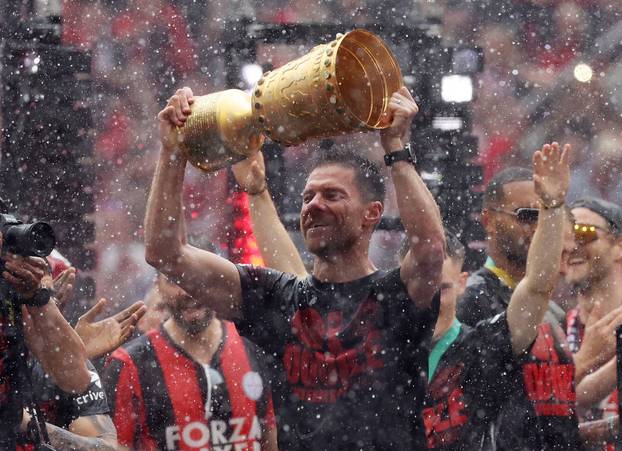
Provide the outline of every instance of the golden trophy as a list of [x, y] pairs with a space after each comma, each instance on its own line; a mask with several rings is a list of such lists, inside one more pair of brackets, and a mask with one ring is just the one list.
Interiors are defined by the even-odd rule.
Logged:
[[362, 29], [357, 29], [339, 36], [332, 42], [314, 47], [309, 53], [281, 67], [263, 75], [250, 94], [240, 90], [233, 89], [196, 97], [186, 124], [179, 130], [182, 151], [193, 165], [205, 171], [214, 171], [243, 159], [259, 150], [265, 136], [285, 146], [297, 145], [308, 139], [334, 136], [360, 130], [376, 130], [388, 127], [385, 113], [392, 94], [402, 86], [402, 75], [395, 57], [385, 43], [377, 35]]

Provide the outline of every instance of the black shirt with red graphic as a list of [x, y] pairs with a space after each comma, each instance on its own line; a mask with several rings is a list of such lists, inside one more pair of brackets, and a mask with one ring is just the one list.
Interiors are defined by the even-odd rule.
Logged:
[[566, 342], [565, 336], [560, 326], [551, 322], [544, 322], [539, 326], [537, 337], [529, 353], [521, 359], [522, 378], [515, 387], [514, 396], [510, 397], [499, 418], [497, 426], [497, 442], [502, 449], [515, 450], [533, 449], [552, 450], [577, 450], [582, 449], [576, 412], [576, 395], [574, 381], [575, 369], [573, 359]]
[[[576, 395], [574, 381], [574, 363], [563, 331], [554, 315], [549, 310], [538, 330], [538, 335], [529, 353], [525, 354], [521, 360], [522, 377], [517, 379], [511, 396], [507, 398], [496, 423], [494, 440], [499, 448], [505, 450], [524, 450], [528, 449], [549, 450], [576, 450], [582, 447], [578, 431], [578, 421], [575, 409]], [[458, 306], [458, 319], [472, 326], [485, 318], [490, 312], [499, 313], [506, 310], [513, 292], [487, 268], [481, 268], [469, 278], [467, 289]], [[475, 310], [465, 314], [471, 305], [478, 306]]]
[[[243, 319], [240, 330], [274, 357], [271, 363], [280, 377], [274, 388], [278, 407], [279, 439], [281, 448], [290, 450], [349, 449], [419, 449], [425, 446], [421, 412], [425, 382], [422, 375], [427, 367], [429, 343], [438, 314], [438, 296], [427, 310], [419, 310], [410, 298], [400, 278], [399, 268], [389, 272], [379, 271], [361, 279], [345, 283], [323, 283], [312, 276], [303, 278], [269, 269], [239, 265], [243, 297]], [[417, 426], [414, 434], [411, 427], [413, 423]]]
[[200, 450], [204, 449], [225, 450], [250, 450], [259, 449], [264, 432], [276, 427], [268, 377], [261, 363], [265, 358], [257, 347], [239, 336], [233, 323], [222, 321], [223, 338], [209, 366], [197, 362], [171, 339], [163, 327], [153, 330], [117, 349], [107, 361], [103, 379], [108, 396], [119, 444], [132, 449], [149, 450]]
[[440, 359], [436, 370], [430, 383], [423, 413], [428, 449], [449, 451], [469, 451], [479, 449], [490, 443], [488, 433], [490, 426], [496, 419], [500, 409], [514, 387], [516, 378], [520, 377], [520, 367], [513, 353], [507, 321], [505, 314], [500, 314], [491, 319], [480, 322], [475, 328], [462, 324], [459, 334]]

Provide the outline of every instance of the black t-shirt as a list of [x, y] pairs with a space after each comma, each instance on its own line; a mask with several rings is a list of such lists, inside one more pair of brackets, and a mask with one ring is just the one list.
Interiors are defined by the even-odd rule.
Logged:
[[575, 366], [561, 327], [550, 322], [543, 322], [538, 328], [538, 335], [529, 352], [521, 360], [522, 378], [518, 380], [512, 395], [504, 407], [497, 423], [497, 445], [504, 450], [523, 450], [527, 449], [556, 450], [577, 450], [582, 449], [578, 428], [578, 421], [576, 413], [576, 393], [574, 384]]
[[[438, 296], [429, 309], [419, 311], [408, 295], [397, 269], [389, 272], [378, 271], [364, 278], [346, 283], [322, 283], [312, 276], [303, 279], [273, 270], [241, 265], [237, 267], [240, 272], [243, 296], [243, 318], [239, 329], [274, 357], [272, 364], [280, 377], [273, 386], [279, 421], [279, 440], [283, 449], [418, 449], [425, 445], [420, 414], [422, 403], [422, 372], [427, 366], [429, 343], [438, 314]], [[414, 435], [410, 426], [414, 423], [420, 425]]]
[[459, 301], [457, 305], [456, 315], [460, 322], [474, 328], [479, 321], [491, 318], [507, 309], [513, 290], [506, 285], [491, 271], [485, 267], [483, 267], [470, 275], [465, 292]]
[[[581, 442], [578, 433], [578, 421], [575, 409], [576, 394], [574, 383], [574, 365], [565, 336], [554, 315], [549, 310], [538, 330], [538, 334], [529, 352], [520, 360], [522, 377], [516, 379], [511, 394], [504, 403], [494, 429], [495, 441], [498, 448], [502, 450], [571, 450], [581, 449]], [[458, 305], [458, 319], [468, 324], [486, 319], [486, 315], [506, 310], [513, 291], [500, 281], [494, 273], [486, 268], [482, 268], [470, 276], [466, 291]]]
[[520, 375], [518, 361], [513, 354], [509, 331], [505, 314], [501, 314], [481, 322], [474, 328], [462, 324], [458, 335], [442, 356], [430, 383], [423, 413], [428, 448], [447, 451], [468, 451], [478, 449], [489, 442], [488, 432], [490, 425], [494, 423], [501, 407], [513, 388], [516, 380]]

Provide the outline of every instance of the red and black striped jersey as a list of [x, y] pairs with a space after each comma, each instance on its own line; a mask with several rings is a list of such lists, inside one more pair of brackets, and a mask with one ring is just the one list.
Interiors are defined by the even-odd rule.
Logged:
[[108, 359], [104, 372], [104, 383], [117, 432], [119, 444], [133, 449], [150, 450], [189, 450], [212, 449], [259, 450], [262, 435], [275, 427], [275, 421], [268, 376], [262, 366], [262, 352], [253, 344], [239, 336], [235, 326], [230, 322], [222, 321], [223, 339], [209, 366], [196, 361], [172, 340], [164, 328], [155, 329], [117, 349]]

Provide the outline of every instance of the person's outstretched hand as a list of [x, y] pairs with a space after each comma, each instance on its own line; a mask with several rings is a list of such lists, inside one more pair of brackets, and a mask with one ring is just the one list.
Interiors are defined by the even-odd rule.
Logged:
[[232, 166], [232, 170], [236, 180], [241, 189], [251, 195], [255, 195], [264, 191], [267, 186], [264, 160], [262, 152], [257, 152], [257, 153], [239, 162]]
[[100, 357], [113, 351], [125, 342], [131, 336], [135, 329], [136, 324], [146, 312], [146, 307], [142, 301], [136, 302], [129, 307], [113, 316], [99, 321], [95, 321], [96, 317], [103, 311], [107, 303], [106, 299], [101, 299], [97, 304], [84, 314], [78, 321], [75, 327], [76, 331], [84, 343], [88, 359], [92, 359]]
[[535, 190], [545, 208], [556, 207], [564, 203], [569, 184], [570, 172], [568, 159], [570, 151], [570, 145], [566, 144], [562, 151], [556, 141], [551, 144], [545, 144], [540, 151], [536, 151], [533, 156], [533, 166]]
[[60, 311], [63, 312], [73, 296], [75, 286], [76, 270], [74, 267], [69, 267], [63, 271], [55, 278], [53, 282], [54, 298], [56, 299], [57, 305]]
[[159, 130], [160, 138], [163, 149], [170, 152], [175, 150], [178, 146], [178, 141], [179, 137], [177, 131], [177, 127], [183, 127], [188, 117], [191, 113], [190, 105], [194, 104], [194, 99], [192, 91], [188, 86], [177, 90], [175, 94], [169, 99], [165, 108], [159, 112], [158, 116], [159, 124]]

